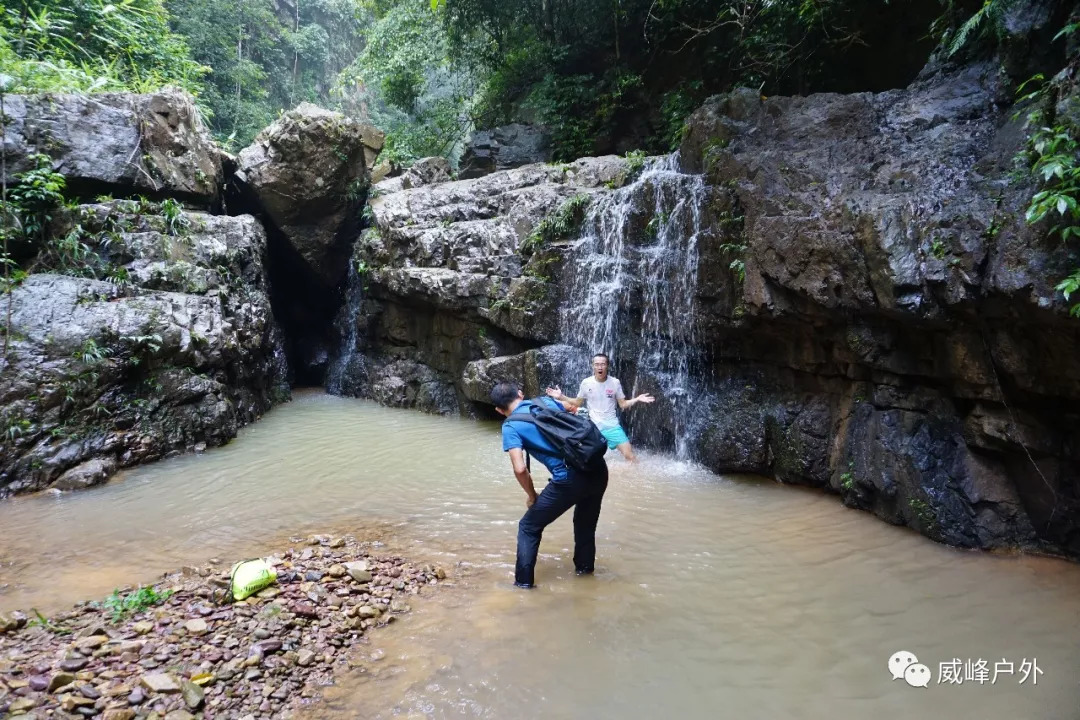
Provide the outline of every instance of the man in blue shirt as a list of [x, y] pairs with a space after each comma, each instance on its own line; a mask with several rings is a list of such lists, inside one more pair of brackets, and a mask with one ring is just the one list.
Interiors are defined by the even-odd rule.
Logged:
[[[595, 531], [608, 478], [608, 468], [602, 457], [587, 471], [579, 471], [566, 465], [561, 456], [532, 423], [515, 421], [513, 416], [528, 413], [533, 401], [525, 400], [519, 388], [511, 383], [500, 383], [492, 390], [491, 399], [498, 412], [507, 418], [502, 427], [503, 448], [509, 455], [515, 476], [526, 494], [527, 511], [519, 522], [515, 576], [515, 585], [524, 588], [534, 588], [534, 570], [543, 530], [572, 506], [576, 506], [573, 519], [575, 543], [574, 564], [578, 575], [594, 572], [595, 552]], [[533, 480], [524, 458], [526, 451], [547, 467], [553, 478], [539, 495], [535, 491]], [[551, 407], [565, 412], [567, 408], [549, 396], [537, 399]]]

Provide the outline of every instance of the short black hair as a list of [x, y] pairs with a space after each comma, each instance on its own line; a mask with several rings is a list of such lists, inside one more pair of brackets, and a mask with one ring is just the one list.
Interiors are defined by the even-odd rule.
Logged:
[[591, 359], [595, 359], [597, 357], [603, 357], [605, 361], [609, 366], [611, 363], [610, 359], [605, 353], [599, 352], [593, 355]]
[[500, 382], [491, 390], [491, 401], [498, 409], [507, 410], [512, 402], [518, 397], [519, 387], [517, 384], [510, 382]]

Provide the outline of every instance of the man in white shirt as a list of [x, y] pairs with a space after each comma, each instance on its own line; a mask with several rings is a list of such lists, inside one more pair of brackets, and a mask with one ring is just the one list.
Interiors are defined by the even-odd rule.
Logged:
[[579, 408], [586, 402], [590, 418], [607, 440], [609, 449], [618, 449], [629, 462], [638, 462], [625, 432], [619, 423], [616, 408], [624, 410], [640, 402], [648, 404], [654, 402], [655, 398], [649, 394], [641, 394], [631, 399], [626, 399], [620, 380], [608, 375], [610, 362], [605, 354], [599, 353], [592, 358], [593, 375], [582, 380], [576, 399], [564, 395], [559, 387], [546, 388], [547, 395], [559, 401]]

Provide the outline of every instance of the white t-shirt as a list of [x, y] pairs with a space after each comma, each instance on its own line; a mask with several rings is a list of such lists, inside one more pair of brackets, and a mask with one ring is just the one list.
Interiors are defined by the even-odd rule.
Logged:
[[617, 415], [617, 400], [626, 398], [620, 381], [610, 375], [603, 383], [598, 382], [594, 377], [590, 376], [582, 381], [577, 396], [585, 399], [590, 418], [599, 429], [606, 430], [616, 427], [619, 423]]

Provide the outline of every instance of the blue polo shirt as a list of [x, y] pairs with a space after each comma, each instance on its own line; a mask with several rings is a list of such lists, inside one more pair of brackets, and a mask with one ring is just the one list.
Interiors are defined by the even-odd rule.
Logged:
[[[508, 451], [515, 448], [522, 448], [539, 461], [550, 471], [554, 483], [568, 482], [568, 470], [562, 458], [549, 443], [545, 440], [536, 426], [528, 422], [514, 422], [514, 416], [521, 414], [527, 414], [533, 402], [529, 400], [523, 400], [503, 424], [502, 428], [503, 450]], [[551, 407], [566, 412], [561, 404], [548, 396], [541, 399]]]

